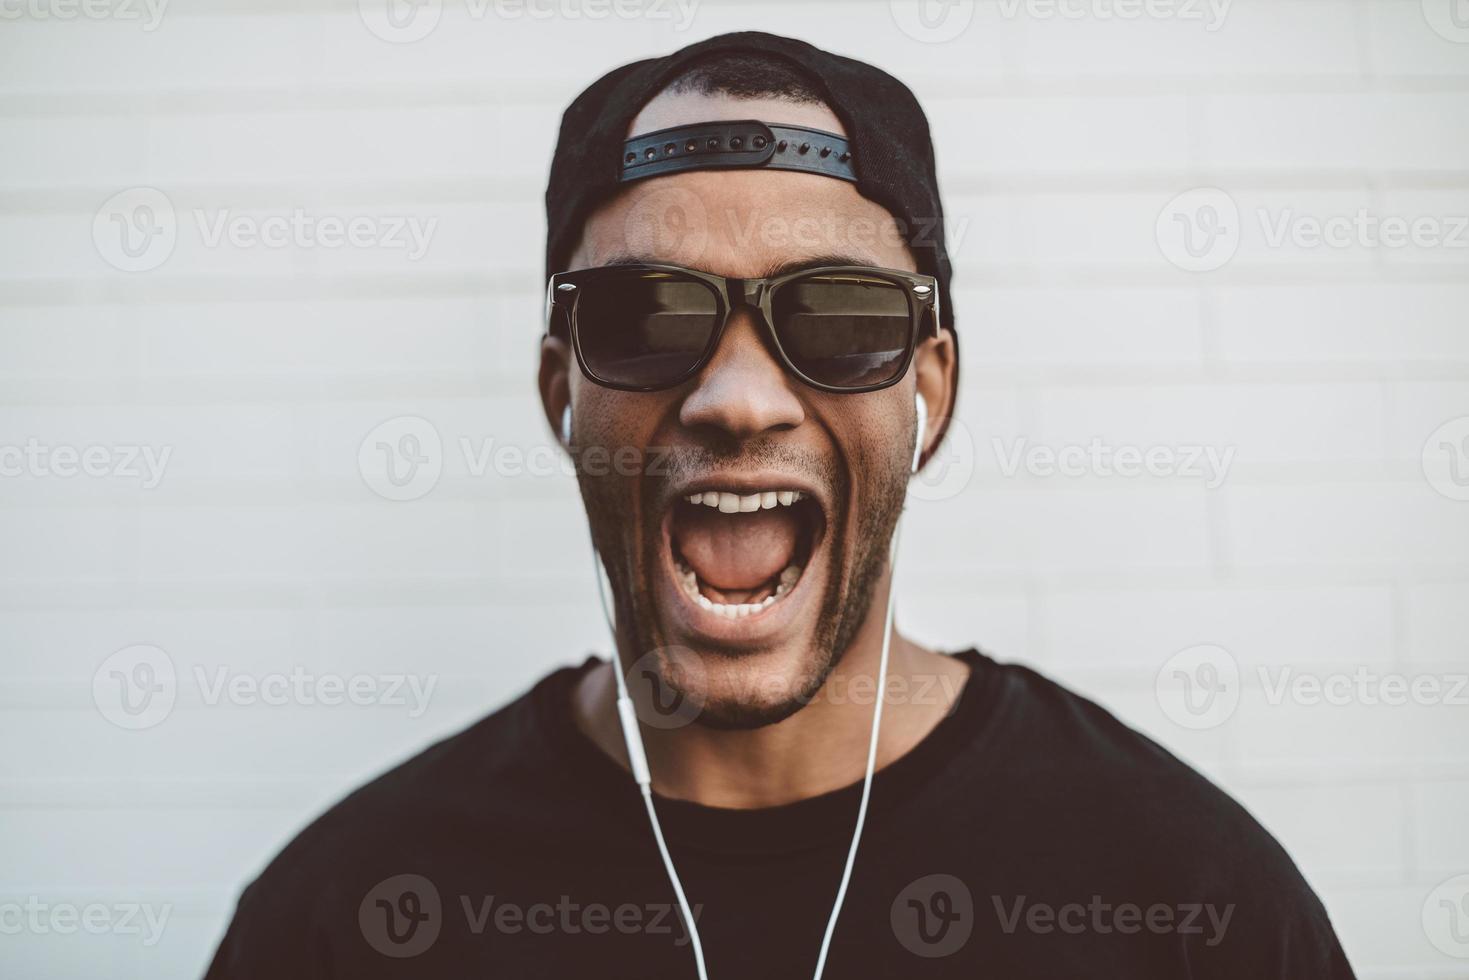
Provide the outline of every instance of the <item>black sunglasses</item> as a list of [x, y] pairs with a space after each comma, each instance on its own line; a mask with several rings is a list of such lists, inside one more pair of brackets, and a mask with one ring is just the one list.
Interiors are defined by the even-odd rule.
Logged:
[[775, 356], [792, 374], [811, 387], [827, 392], [854, 393], [878, 390], [894, 384], [906, 371], [921, 337], [938, 333], [938, 288], [933, 276], [862, 266], [823, 266], [766, 278], [730, 278], [675, 266], [628, 263], [553, 274], [548, 285], [548, 333], [570, 341], [582, 371], [593, 382], [613, 389], [648, 392], [673, 388], [694, 376], [711, 359], [734, 307], [756, 310]]

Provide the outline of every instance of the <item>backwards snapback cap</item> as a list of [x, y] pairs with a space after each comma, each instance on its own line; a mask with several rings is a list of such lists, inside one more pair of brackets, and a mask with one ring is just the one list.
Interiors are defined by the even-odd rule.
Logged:
[[[624, 183], [691, 169], [777, 169], [812, 172], [854, 183], [858, 191], [894, 215], [921, 271], [938, 280], [941, 325], [953, 330], [954, 320], [950, 291], [951, 265], [944, 244], [943, 220], [930, 133], [925, 115], [910, 90], [893, 76], [862, 62], [832, 54], [801, 41], [760, 32], [739, 32], [714, 37], [665, 56], [625, 65], [606, 74], [577, 97], [563, 115], [545, 198], [548, 224], [546, 275], [563, 271], [590, 212]], [[627, 136], [628, 126], [645, 104], [694, 62], [721, 53], [768, 55], [788, 62], [825, 92], [824, 100], [846, 128], [847, 137], [769, 120], [713, 121]]]

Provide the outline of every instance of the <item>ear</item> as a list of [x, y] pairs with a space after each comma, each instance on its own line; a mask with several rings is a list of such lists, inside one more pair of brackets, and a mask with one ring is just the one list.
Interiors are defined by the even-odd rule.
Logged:
[[956, 395], [955, 384], [956, 378], [957, 350], [953, 334], [948, 329], [941, 329], [936, 337], [927, 338], [920, 343], [915, 353], [916, 393], [923, 396], [928, 406], [928, 420], [923, 439], [924, 462], [941, 441], [954, 407]]
[[542, 341], [538, 385], [547, 422], [560, 442], [561, 422], [564, 412], [571, 403], [570, 374], [573, 367], [573, 354], [567, 342], [558, 337], [548, 335]]

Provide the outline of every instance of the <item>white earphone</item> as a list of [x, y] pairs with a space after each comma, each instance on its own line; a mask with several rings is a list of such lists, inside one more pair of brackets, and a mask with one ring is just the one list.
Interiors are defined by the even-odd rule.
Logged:
[[[617, 711], [632, 774], [641, 791], [657, 847], [680, 908], [690, 938], [699, 980], [708, 980], [702, 945], [695, 918], [666, 844], [652, 796], [651, 776], [638, 720], [616, 649], [617, 631], [609, 597], [610, 583], [594, 542], [592, 548], [600, 601], [614, 642], [613, 664], [618, 696]], [[813, 980], [821, 980], [832, 939], [854, 867], [857, 850], [865, 824], [875, 770], [886, 681], [893, 623], [896, 573], [895, 566], [902, 520], [900, 515], [893, 532], [889, 553], [890, 581], [876, 689], [880, 694], [875, 699], [868, 751], [858, 814], [845, 865], [820, 949]], [[916, 425], [914, 453], [910, 472], [917, 474], [922, 460], [928, 417], [928, 407], [923, 395], [915, 396]], [[570, 407], [562, 415], [562, 441], [570, 442]]]
[[925, 447], [925, 440], [928, 418], [928, 406], [923, 394], [915, 394], [916, 426], [915, 445], [913, 458], [910, 471], [915, 475], [919, 470]]
[[571, 441], [571, 408], [569, 404], [564, 409], [561, 416], [560, 435], [563, 445], [569, 446]]

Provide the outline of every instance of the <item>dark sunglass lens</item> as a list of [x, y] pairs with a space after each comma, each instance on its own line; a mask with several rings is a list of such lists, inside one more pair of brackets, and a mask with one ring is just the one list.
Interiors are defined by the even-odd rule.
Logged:
[[577, 290], [576, 311], [577, 333], [582, 355], [590, 371], [605, 382], [632, 387], [656, 387], [670, 385], [682, 379], [698, 361], [718, 323], [719, 302], [713, 289], [701, 281], [674, 273], [632, 269], [609, 272], [586, 280]]
[[856, 272], [817, 273], [785, 284], [772, 294], [771, 308], [780, 343], [792, 363], [813, 381], [835, 387], [856, 388], [891, 382], [904, 367], [914, 327], [907, 287], [881, 278]]

